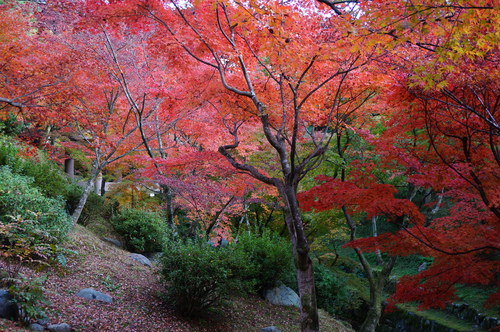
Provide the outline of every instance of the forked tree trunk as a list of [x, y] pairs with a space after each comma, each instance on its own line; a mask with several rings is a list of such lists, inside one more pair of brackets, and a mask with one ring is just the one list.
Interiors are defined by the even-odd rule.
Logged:
[[[375, 332], [379, 322], [382, 312], [382, 302], [383, 298], [382, 296], [383, 290], [387, 282], [396, 261], [396, 257], [390, 257], [385, 261], [381, 262], [383, 267], [381, 271], [379, 272], [374, 271], [362, 251], [358, 248], [353, 248], [358, 257], [369, 282], [370, 292], [370, 297], [369, 308], [364, 321], [359, 331], [362, 332]], [[351, 217], [346, 206], [343, 206], [342, 209], [348, 225], [351, 231], [351, 241], [356, 239], [356, 225], [354, 221]]]

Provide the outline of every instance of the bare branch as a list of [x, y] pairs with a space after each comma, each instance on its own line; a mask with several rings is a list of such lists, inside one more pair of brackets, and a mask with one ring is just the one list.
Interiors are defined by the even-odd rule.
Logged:
[[[230, 153], [229, 150], [236, 149], [240, 143], [237, 132], [242, 124], [242, 122], [234, 124], [232, 129], [229, 130], [234, 139], [233, 144], [229, 144], [225, 145], [219, 147], [218, 151], [230, 162], [232, 166], [241, 171], [264, 183], [275, 186], [277, 179], [271, 178], [263, 174], [256, 168], [250, 165], [238, 162]], [[229, 128], [229, 127], [226, 123], [226, 127]]]
[[15, 102], [14, 100], [1, 97], [0, 98], [0, 103], [5, 103], [14, 107], [16, 107], [20, 109], [21, 109], [26, 106], [25, 105], [21, 103]]

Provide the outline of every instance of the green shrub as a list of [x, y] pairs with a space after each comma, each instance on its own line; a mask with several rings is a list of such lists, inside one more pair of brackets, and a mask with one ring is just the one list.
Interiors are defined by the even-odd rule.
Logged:
[[111, 219], [113, 215], [113, 206], [110, 202], [109, 204], [104, 197], [91, 192], [87, 199], [86, 203], [83, 209], [80, 217], [78, 222], [85, 226], [94, 223], [105, 223]]
[[69, 232], [71, 225], [71, 221], [68, 215], [65, 211], [65, 206], [64, 201], [60, 198], [49, 198], [43, 195], [38, 188], [34, 187], [32, 178], [13, 173], [9, 167], [5, 166], [0, 167], [0, 222], [4, 224], [8, 224], [12, 222], [13, 218], [33, 221], [22, 226], [26, 229], [36, 229], [46, 233], [48, 237], [59, 240]]
[[[71, 220], [65, 211], [63, 199], [48, 198], [41, 194], [38, 188], [32, 186], [33, 180], [27, 177], [12, 173], [9, 167], [3, 165], [0, 169], [0, 252], [2, 257], [10, 262], [12, 261], [18, 264], [22, 261], [46, 265], [52, 263], [66, 264], [65, 254], [68, 252], [57, 245], [71, 229]], [[11, 276], [16, 275], [10, 271]]]
[[128, 249], [135, 252], [155, 252], [162, 251], [166, 242], [167, 228], [166, 221], [157, 213], [134, 209], [124, 209], [119, 214], [112, 217], [111, 222], [117, 233], [124, 237]]
[[237, 244], [222, 248], [214, 248], [206, 243], [189, 241], [185, 243], [178, 241], [169, 241], [162, 262], [162, 276], [168, 284], [167, 294], [183, 314], [194, 316], [206, 313], [208, 309], [215, 306], [229, 294], [241, 294], [252, 293], [270, 286], [274, 286], [277, 281], [286, 279], [285, 275], [293, 271], [293, 262], [290, 247], [286, 241], [266, 232], [263, 236], [246, 235], [241, 237]]
[[46, 265], [50, 263], [59, 262], [64, 265], [66, 261], [63, 250], [56, 245], [57, 239], [51, 236], [46, 232], [37, 227], [35, 220], [25, 220], [12, 218], [12, 222], [8, 223], [0, 223], [0, 250], [2, 257], [10, 262], [18, 263], [21, 262], [28, 262]]
[[248, 256], [250, 261], [254, 264], [255, 268], [241, 271], [240, 279], [244, 280], [255, 280], [255, 291], [260, 292], [276, 285], [277, 281], [281, 281], [285, 282], [290, 279], [290, 275], [294, 273], [293, 257], [291, 246], [288, 241], [277, 236], [269, 232], [265, 232], [260, 236], [253, 234], [241, 234], [235, 247], [235, 251], [241, 251], [244, 255]]
[[0, 136], [0, 166], [7, 165], [13, 167], [11, 168], [16, 168], [16, 163], [21, 162], [19, 156], [18, 158], [19, 148], [11, 141], [13, 139]]
[[13, 295], [14, 301], [20, 309], [20, 320], [27, 324], [29, 324], [32, 319], [47, 318], [46, 313], [40, 307], [41, 304], [50, 304], [44, 294], [44, 284], [48, 276], [44, 276], [35, 278], [29, 278], [21, 274], [19, 274], [9, 288], [9, 292]]
[[316, 291], [318, 307], [322, 308], [332, 314], [336, 314], [340, 313], [343, 307], [344, 307], [350, 296], [346, 283], [344, 280], [336, 276], [333, 271], [320, 264], [316, 264], [314, 267], [314, 272]]
[[230, 273], [228, 276], [228, 281], [227, 286], [231, 291], [232, 294], [255, 294], [256, 286], [258, 282], [255, 278], [249, 278], [259, 266], [252, 262], [251, 258], [246, 252], [239, 250], [234, 246], [231, 246], [223, 248], [211, 248], [216, 250], [222, 254], [220, 258], [222, 266], [225, 266]]
[[37, 155], [30, 157], [23, 157], [19, 156], [20, 148], [19, 143], [15, 143], [10, 139], [4, 137], [0, 137], [0, 166], [9, 166], [13, 173], [25, 176], [31, 177], [33, 181], [32, 185], [36, 187], [46, 196], [52, 198], [56, 198], [60, 196], [66, 201], [66, 208], [71, 213], [76, 207], [81, 194], [81, 188], [76, 184], [71, 182], [57, 165], [48, 159], [46, 155], [40, 151], [37, 151]]
[[170, 244], [162, 259], [162, 276], [168, 284], [167, 295], [174, 303], [180, 312], [188, 316], [197, 316], [206, 313], [208, 309], [217, 305], [228, 294], [244, 288], [244, 284], [236, 275], [236, 270], [250, 264], [244, 256], [236, 256], [232, 249], [214, 248], [205, 243], [196, 243], [190, 241], [186, 243], [176, 242]]
[[45, 196], [53, 198], [61, 196], [66, 202], [66, 207], [70, 213], [76, 208], [82, 192], [81, 188], [76, 183], [72, 183], [71, 181], [57, 165], [50, 161], [41, 153], [36, 159], [29, 159], [25, 160], [23, 166], [15, 171], [20, 174], [34, 178], [34, 184]]
[[14, 136], [20, 134], [27, 126], [26, 124], [22, 122], [17, 120], [16, 116], [12, 113], [9, 112], [6, 118], [0, 120], [0, 134], [2, 134], [10, 136]]

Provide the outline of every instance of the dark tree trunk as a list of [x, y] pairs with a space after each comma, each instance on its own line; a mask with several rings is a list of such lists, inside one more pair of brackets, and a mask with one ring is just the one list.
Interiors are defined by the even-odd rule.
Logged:
[[160, 198], [162, 203], [164, 203], [164, 209], [166, 216], [166, 221], [169, 226], [174, 227], [174, 212], [173, 197], [173, 193], [170, 187], [161, 184], [160, 187]]
[[167, 214], [167, 220], [168, 224], [173, 226], [174, 224], [174, 210], [173, 199], [173, 195], [172, 191], [170, 187], [166, 187], [165, 190], [165, 195]]
[[[359, 331], [362, 332], [375, 332], [377, 326], [378, 326], [382, 311], [382, 301], [383, 299], [382, 294], [385, 286], [396, 261], [396, 257], [390, 257], [385, 261], [380, 261], [383, 266], [382, 271], [378, 272], [374, 271], [362, 251], [358, 248], [353, 248], [358, 257], [369, 282], [370, 292], [370, 299], [368, 312], [362, 325]], [[348, 211], [347, 207], [343, 206], [342, 209], [348, 225], [351, 231], [351, 241], [356, 239], [356, 225]]]
[[309, 255], [310, 249], [303, 227], [303, 222], [300, 213], [295, 187], [292, 183], [277, 186], [285, 202], [285, 218], [290, 237], [292, 241], [294, 258], [297, 271], [297, 279], [301, 304], [301, 332], [308, 332], [319, 331], [319, 322], [312, 260]]
[[382, 311], [382, 298], [381, 294], [383, 290], [378, 288], [376, 289], [370, 289], [370, 305], [364, 321], [362, 325], [359, 330], [359, 332], [375, 332], [377, 326], [378, 326]]
[[104, 196], [106, 192], [106, 181], [104, 177], [103, 177], [101, 182], [100, 193], [101, 196]]
[[301, 331], [319, 331], [319, 321], [314, 280], [313, 265], [308, 253], [306, 252], [297, 251], [295, 255], [297, 263], [297, 273], [298, 285], [301, 302]]

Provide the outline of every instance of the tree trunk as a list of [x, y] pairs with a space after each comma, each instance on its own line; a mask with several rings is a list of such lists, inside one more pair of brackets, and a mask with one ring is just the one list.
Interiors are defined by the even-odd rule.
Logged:
[[308, 332], [319, 331], [319, 321], [315, 289], [313, 269], [313, 265], [308, 253], [299, 251], [295, 253], [295, 258], [297, 262], [297, 274], [299, 293], [301, 301], [301, 332]]
[[65, 159], [64, 163], [65, 171], [69, 178], [74, 179], [74, 159], [70, 158], [66, 159]]
[[370, 305], [365, 319], [362, 325], [359, 330], [359, 332], [375, 332], [377, 326], [378, 326], [382, 311], [382, 299], [381, 294], [382, 290], [377, 287], [374, 289], [370, 289]]
[[103, 176], [102, 178], [100, 190], [100, 196], [105, 196], [106, 192], [106, 180]]
[[[372, 222], [372, 235], [373, 237], [377, 237], [378, 236], [377, 225], [377, 216], [373, 216], [371, 220]], [[383, 261], [380, 249], [376, 249], [376, 255], [377, 265], [382, 265], [383, 263]]]
[[94, 183], [94, 192], [96, 195], [100, 195], [101, 191], [101, 189], [103, 178], [101, 173], [99, 173], [96, 177]]
[[[362, 252], [359, 248], [353, 248], [357, 255], [369, 282], [370, 292], [370, 298], [369, 309], [365, 319], [359, 331], [362, 332], [375, 332], [377, 326], [378, 326], [382, 311], [382, 296], [383, 290], [393, 268], [396, 260], [396, 257], [391, 257], [385, 262], [382, 260], [383, 267], [381, 272], [376, 272], [371, 268], [370, 264]], [[350, 234], [351, 241], [356, 239], [356, 225], [348, 211], [346, 206], [342, 206], [342, 210], [346, 219], [348, 225], [351, 231], [351, 236]], [[373, 218], [371, 222], [375, 222]], [[374, 226], [374, 233], [376, 229]]]
[[86, 183], [82, 195], [76, 208], [71, 216], [72, 220], [72, 227], [74, 228], [76, 225], [79, 219], [88, 198], [90, 194], [93, 189], [95, 180], [100, 172], [99, 170], [93, 169], [91, 173], [91, 177], [90, 178]]
[[172, 191], [170, 187], [166, 187], [165, 192], [166, 201], [167, 215], [167, 221], [170, 225], [174, 226], [174, 212], [173, 195]]
[[312, 261], [309, 256], [310, 249], [305, 234], [296, 195], [296, 191], [293, 184], [286, 184], [283, 186], [278, 186], [282, 195], [286, 202], [286, 206], [285, 211], [286, 215], [285, 219], [289, 232], [292, 241], [294, 258], [297, 270], [297, 277], [299, 292], [301, 303], [301, 332], [319, 332], [319, 322]]
[[171, 188], [165, 185], [160, 185], [160, 198], [165, 207], [164, 206], [164, 210], [166, 213], [166, 218], [167, 224], [173, 228], [175, 227], [174, 220], [174, 212], [173, 197], [173, 193]]

